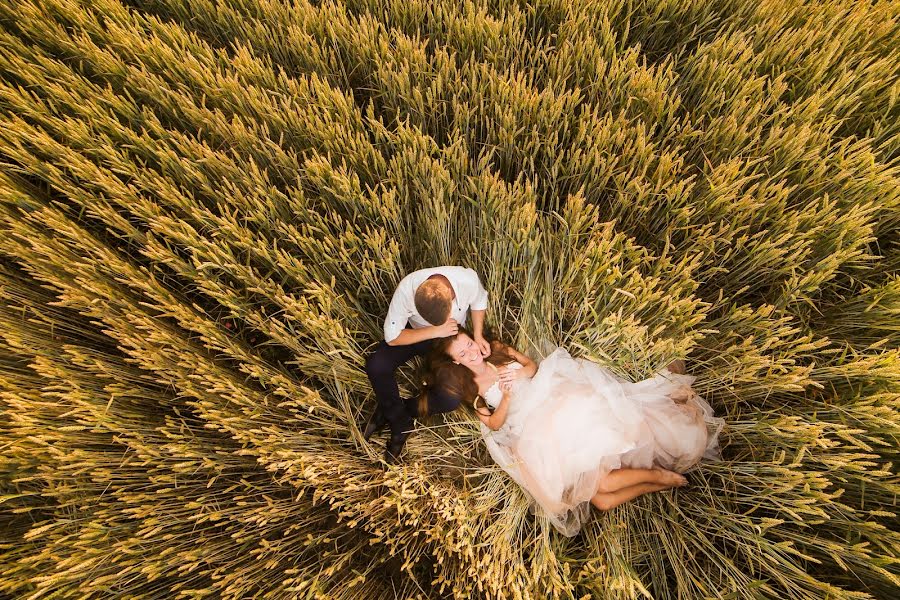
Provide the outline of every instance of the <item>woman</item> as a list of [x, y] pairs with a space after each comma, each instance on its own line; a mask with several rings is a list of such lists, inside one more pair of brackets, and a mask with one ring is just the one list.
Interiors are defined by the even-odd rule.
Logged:
[[629, 383], [589, 360], [574, 359], [562, 348], [555, 349], [538, 367], [535, 362], [508, 345], [493, 341], [491, 355], [485, 359], [469, 333], [462, 327], [456, 335], [436, 340], [429, 362], [428, 386], [439, 386], [473, 408], [481, 422], [482, 435], [494, 460], [542, 507], [554, 526], [565, 535], [574, 537], [588, 517], [591, 504], [603, 512], [645, 493], [686, 485], [686, 480], [680, 473], [695, 465], [701, 458], [718, 459], [717, 436], [725, 421], [714, 417], [711, 407], [689, 387], [695, 378], [682, 374], [673, 366], [644, 381]]

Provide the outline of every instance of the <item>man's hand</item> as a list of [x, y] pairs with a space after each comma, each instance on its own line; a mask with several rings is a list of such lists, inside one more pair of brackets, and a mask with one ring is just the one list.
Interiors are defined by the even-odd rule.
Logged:
[[434, 326], [436, 335], [435, 338], [440, 338], [449, 337], [457, 334], [459, 325], [454, 319], [450, 318], [444, 323], [440, 325]]
[[481, 353], [483, 357], [488, 357], [491, 353], [490, 343], [481, 336], [474, 336], [473, 340], [479, 348]]

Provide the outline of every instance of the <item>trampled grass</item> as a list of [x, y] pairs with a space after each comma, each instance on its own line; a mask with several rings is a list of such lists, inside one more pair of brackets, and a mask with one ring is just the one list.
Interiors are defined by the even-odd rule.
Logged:
[[[279, 0], [21, 0], [0, 5], [0, 594], [15, 598], [893, 598], [900, 588], [900, 536], [897, 525], [900, 356], [900, 3], [882, 1], [612, 0], [286, 2]], [[358, 428], [374, 399], [363, 369], [396, 283], [408, 271], [450, 262], [476, 268], [492, 297], [488, 318], [498, 334], [535, 356], [556, 342], [636, 379], [684, 356], [702, 394], [727, 421], [723, 462], [700, 465], [686, 489], [647, 496], [595, 518], [576, 539], [560, 538], [486, 453], [472, 418], [462, 413], [424, 422], [410, 440], [404, 465], [386, 471], [378, 464], [383, 442], [365, 443]], [[414, 369], [400, 373], [405, 393], [414, 389]]]

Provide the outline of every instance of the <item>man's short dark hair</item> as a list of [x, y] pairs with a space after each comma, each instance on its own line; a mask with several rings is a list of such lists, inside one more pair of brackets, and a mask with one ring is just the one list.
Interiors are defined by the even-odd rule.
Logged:
[[448, 320], [451, 310], [451, 298], [447, 291], [446, 285], [436, 279], [428, 278], [417, 289], [414, 296], [414, 301], [416, 309], [423, 319], [434, 325], [440, 325]]

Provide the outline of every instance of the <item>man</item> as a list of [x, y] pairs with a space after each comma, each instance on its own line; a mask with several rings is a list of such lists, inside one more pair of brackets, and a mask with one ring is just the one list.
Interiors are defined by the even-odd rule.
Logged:
[[[413, 418], [418, 415], [415, 398], [402, 400], [395, 375], [396, 369], [414, 357], [427, 354], [434, 339], [456, 334], [458, 326], [465, 323], [470, 308], [474, 340], [478, 345], [483, 356], [490, 355], [490, 345], [483, 337], [484, 314], [489, 300], [475, 270], [459, 266], [442, 266], [415, 271], [402, 279], [393, 295], [384, 324], [384, 339], [367, 359], [366, 370], [375, 392], [377, 405], [365, 428], [364, 434], [365, 440], [386, 425], [390, 426], [391, 436], [386, 448], [385, 459], [389, 464], [397, 460], [413, 426]], [[429, 414], [448, 412], [458, 405], [458, 399], [448, 398], [435, 391], [430, 391], [428, 399]]]

